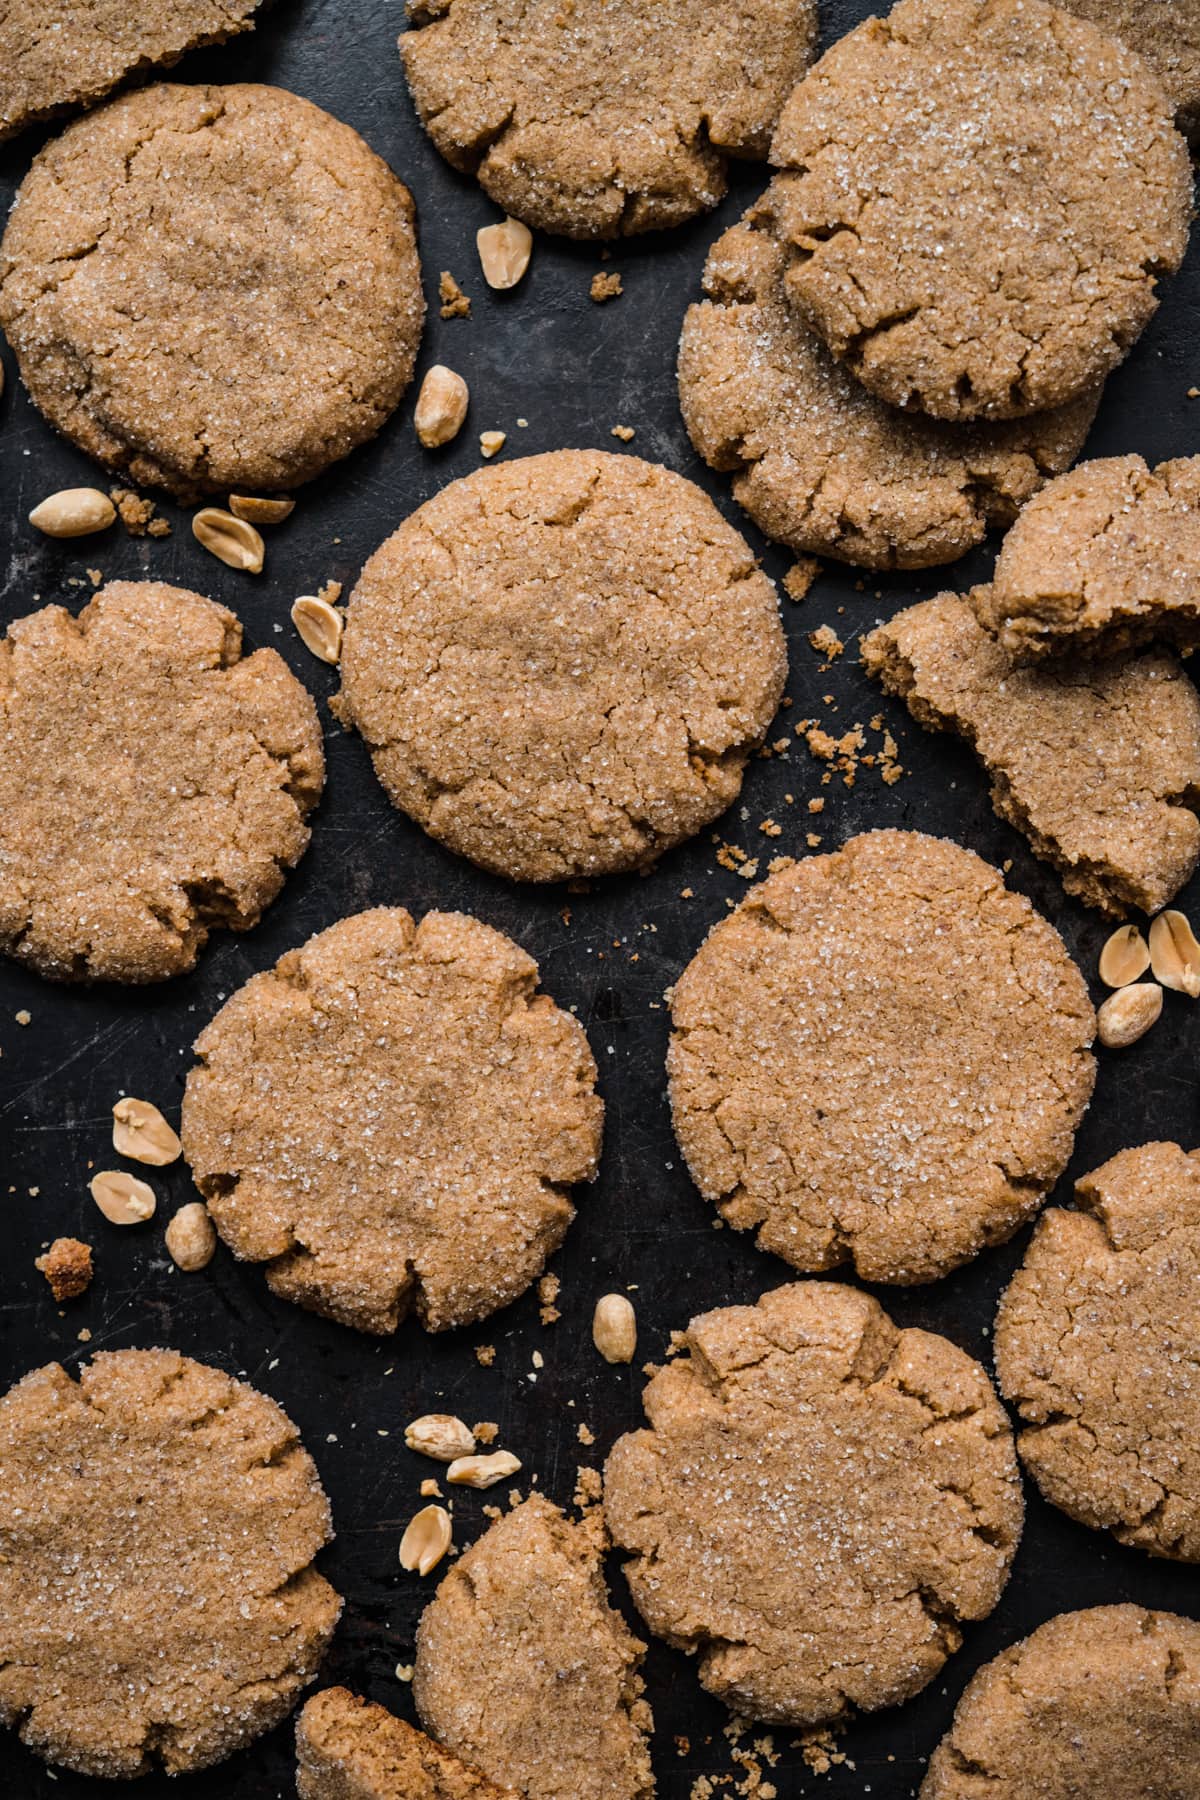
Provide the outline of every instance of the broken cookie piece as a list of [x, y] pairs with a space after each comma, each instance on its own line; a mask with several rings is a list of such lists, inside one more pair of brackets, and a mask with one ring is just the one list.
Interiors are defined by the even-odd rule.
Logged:
[[74, 1238], [61, 1237], [54, 1240], [45, 1253], [36, 1259], [34, 1266], [46, 1277], [55, 1301], [77, 1298], [87, 1290], [93, 1275], [93, 1260], [91, 1246]]
[[498, 1782], [512, 1781], [529, 1800], [651, 1800], [654, 1790], [647, 1740], [653, 1724], [637, 1671], [645, 1649], [610, 1606], [602, 1572], [603, 1530], [595, 1518], [575, 1524], [547, 1500], [535, 1494], [493, 1524], [446, 1576], [419, 1624], [413, 1692], [422, 1723], [436, 1738]]
[[452, 1753], [382, 1707], [368, 1702], [341, 1688], [331, 1688], [312, 1696], [298, 1717], [296, 1735], [298, 1800], [520, 1800], [515, 1790], [497, 1786]]
[[1176, 459], [1150, 470], [1141, 457], [1134, 455], [1087, 462], [1052, 482], [1026, 506], [1003, 542], [991, 587], [977, 590], [980, 620], [1015, 661], [1026, 662], [1073, 653], [1110, 654], [1157, 639], [1189, 650], [1200, 644], [1200, 456]]
[[840, 1284], [806, 1281], [769, 1291], [755, 1305], [722, 1308], [693, 1319], [683, 1339], [683, 1354], [653, 1373], [643, 1398], [650, 1427], [620, 1438], [608, 1459], [604, 1479], [606, 1516], [616, 1545], [631, 1554], [625, 1570], [635, 1604], [648, 1626], [668, 1643], [697, 1655], [702, 1684], [739, 1715], [776, 1724], [813, 1726], [904, 1701], [926, 1686], [961, 1642], [960, 1620], [984, 1618], [995, 1607], [1006, 1582], [1023, 1521], [1021, 1488], [1009, 1422], [982, 1367], [944, 1337], [896, 1327], [872, 1297]]
[[864, 639], [861, 652], [868, 671], [907, 704], [914, 718], [931, 730], [953, 732], [972, 746], [989, 776], [994, 810], [1027, 837], [1036, 854], [1056, 867], [1067, 891], [1108, 913], [1134, 907], [1153, 913], [1169, 902], [1191, 876], [1200, 855], [1200, 698], [1177, 659], [1169, 653], [1146, 653], [1090, 663], [1019, 667], [978, 621], [995, 604], [991, 592], [981, 587], [965, 597], [946, 593], [899, 613]]

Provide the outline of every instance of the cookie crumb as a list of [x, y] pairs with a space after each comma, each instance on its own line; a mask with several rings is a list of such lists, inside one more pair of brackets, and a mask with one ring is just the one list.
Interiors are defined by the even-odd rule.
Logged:
[[608, 273], [597, 272], [592, 278], [590, 288], [590, 299], [596, 303], [603, 303], [611, 299], [620, 297], [623, 292], [622, 278], [616, 271]]
[[90, 1246], [74, 1238], [63, 1237], [54, 1240], [45, 1254], [37, 1258], [34, 1265], [45, 1277], [56, 1301], [75, 1298], [83, 1294], [90, 1284], [93, 1276], [93, 1260]]
[[481, 454], [485, 459], [489, 459], [496, 455], [503, 447], [506, 441], [506, 434], [498, 430], [488, 430], [481, 433], [479, 441]]
[[635, 437], [635, 429], [629, 425], [619, 424], [611, 427], [611, 435], [624, 442], [629, 442]]
[[471, 301], [449, 271], [441, 271], [439, 279], [440, 316], [444, 319], [471, 317]]
[[128, 534], [133, 537], [149, 536], [159, 538], [170, 534], [171, 526], [167, 520], [157, 516], [156, 503], [130, 489], [116, 486], [110, 490], [110, 497]]
[[495, 1346], [491, 1344], [477, 1345], [474, 1352], [477, 1362], [485, 1368], [493, 1366], [496, 1356]]
[[813, 649], [830, 661], [836, 660], [844, 651], [845, 647], [844, 643], [830, 625], [824, 624], [808, 634], [808, 640]]
[[803, 601], [821, 570], [821, 564], [816, 558], [802, 557], [796, 560], [783, 578], [783, 585], [790, 598], [797, 603]]
[[329, 578], [317, 591], [317, 598], [330, 606], [335, 606], [340, 599], [343, 591], [343, 583]]
[[490, 1421], [482, 1421], [474, 1424], [472, 1428], [475, 1438], [480, 1442], [487, 1445], [494, 1443], [499, 1434], [499, 1427], [497, 1423]]
[[[537, 1288], [540, 1320], [543, 1326], [548, 1326], [558, 1321], [562, 1315], [555, 1303], [558, 1297], [561, 1285], [560, 1279], [556, 1274], [548, 1273], [539, 1278]], [[569, 923], [569, 909], [563, 909], [567, 916], [563, 923]]]
[[577, 1469], [577, 1482], [572, 1502], [580, 1512], [585, 1512], [590, 1508], [598, 1505], [603, 1498], [603, 1485], [600, 1472], [593, 1468], [581, 1465]]
[[26, 1009], [20, 1009], [14, 1015], [16, 1023], [21, 1026], [28, 1026], [32, 1020], [32, 1014]]
[[580, 1422], [577, 1427], [577, 1436], [579, 1443], [587, 1447], [593, 1446], [595, 1442], [594, 1434], [586, 1423]]

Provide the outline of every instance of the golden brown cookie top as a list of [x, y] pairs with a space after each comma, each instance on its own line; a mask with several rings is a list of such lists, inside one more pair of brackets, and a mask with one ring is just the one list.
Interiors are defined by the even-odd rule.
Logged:
[[66, 436], [105, 465], [187, 497], [197, 490], [257, 492], [305, 482], [377, 432], [409, 383], [424, 314], [410, 194], [356, 133], [304, 99], [277, 88], [251, 83], [234, 86], [155, 85], [114, 101], [69, 127], [40, 152], [20, 188], [0, 249], [0, 318], [34, 402]]
[[484, 1318], [525, 1291], [557, 1247], [573, 1215], [567, 1190], [596, 1174], [603, 1109], [595, 1090], [596, 1069], [582, 1026], [537, 989], [537, 964], [510, 939], [466, 914], [429, 912], [418, 924], [401, 908], [380, 908], [344, 919], [288, 954], [233, 995], [199, 1037], [184, 1097], [181, 1130], [185, 1153], [220, 1235], [241, 1259], [266, 1262], [275, 1293], [364, 1331], [390, 1333], [412, 1305], [426, 1328], [438, 1330]]
[[932, 1757], [919, 1800], [1086, 1800], [1190, 1800], [1200, 1789], [1200, 1624], [1176, 1615], [1119, 1604], [1058, 1615], [978, 1671], [959, 1702], [950, 1730]]
[[650, 1427], [618, 1440], [605, 1469], [605, 1510], [614, 1542], [633, 1555], [625, 1568], [635, 1603], [652, 1631], [698, 1656], [701, 1682], [737, 1713], [771, 1723], [809, 1725], [903, 1701], [926, 1686], [961, 1640], [958, 1621], [987, 1616], [1005, 1585], [1023, 1521], [1021, 1489], [1008, 1421], [981, 1366], [947, 1340], [921, 1330], [898, 1330], [870, 1296], [839, 1284], [806, 1281], [767, 1292], [756, 1305], [723, 1308], [693, 1319], [684, 1337], [684, 1354], [654, 1373], [643, 1398]]
[[1057, 867], [1067, 891], [1106, 911], [1121, 912], [1131, 906], [1153, 913], [1168, 903], [1190, 877], [1200, 856], [1200, 824], [1189, 801], [1200, 793], [1200, 697], [1175, 656], [1149, 653], [1080, 664], [1059, 662], [1019, 668], [977, 619], [991, 598], [979, 588], [966, 596], [947, 593], [905, 609], [862, 640], [863, 663], [889, 690], [905, 699], [914, 717], [930, 729], [952, 731], [971, 744], [992, 781], [992, 801], [998, 813], [1026, 835], [1036, 853]]
[[371, 1704], [343, 1688], [331, 1688], [312, 1696], [299, 1715], [296, 1730], [298, 1800], [519, 1800], [515, 1790], [496, 1786], [449, 1751], [379, 1705]]
[[305, 818], [320, 797], [325, 773], [320, 728], [312, 700], [275, 651], [263, 648], [243, 658], [240, 622], [227, 609], [199, 595], [158, 582], [111, 582], [75, 617], [56, 604], [12, 623], [0, 645], [0, 947], [55, 979], [159, 980], [191, 969], [212, 926], [253, 926], [309, 843]]
[[409, 0], [409, 26], [399, 44], [417, 112], [438, 149], [455, 167], [476, 174], [485, 191], [510, 214], [535, 227], [576, 237], [610, 237], [675, 225], [715, 205], [724, 193], [729, 156], [764, 156], [783, 101], [811, 58], [817, 30], [814, 0], [570, 0]]
[[0, 1400], [0, 1720], [18, 1727], [25, 1743], [49, 1761], [98, 1777], [133, 1777], [161, 1764], [172, 1774], [216, 1763], [282, 1720], [316, 1670], [341, 1611], [341, 1600], [311, 1563], [332, 1535], [329, 1510], [316, 1470], [287, 1416], [268, 1398], [217, 1370], [167, 1350], [101, 1352], [73, 1379], [56, 1363], [31, 1372]]
[[1065, 10], [1089, 21], [1126, 44], [1147, 62], [1175, 108], [1177, 128], [1192, 138], [1200, 126], [1200, 0], [1060, 0]]
[[679, 391], [685, 422], [695, 448], [713, 468], [734, 470], [733, 494], [764, 532], [800, 553], [825, 555], [870, 568], [918, 568], [951, 561], [980, 541], [989, 526], [1008, 524], [1045, 479], [1067, 467], [1081, 448], [1097, 408], [1098, 390], [1055, 410], [1022, 420], [952, 426], [886, 406], [851, 377], [786, 301], [783, 280], [787, 257], [772, 229], [775, 185], [712, 247], [704, 271], [705, 300], [688, 308], [680, 344]]
[[774, 715], [786, 675], [786, 649], [774, 589], [745, 542], [696, 486], [668, 470], [634, 457], [566, 450], [500, 464], [451, 483], [407, 520], [368, 562], [350, 600], [338, 712], [361, 731], [390, 797], [438, 840], [496, 873], [538, 882], [643, 867], [721, 813], [740, 792], [743, 769]]
[[576, 1523], [536, 1493], [494, 1523], [445, 1576], [419, 1624], [413, 1690], [421, 1721], [434, 1736], [497, 1782], [511, 1782], [530, 1800], [650, 1800], [655, 1790], [646, 1740], [653, 1723], [637, 1671], [645, 1648], [609, 1604], [602, 1571], [603, 1533], [595, 1521]]
[[1200, 456], [1176, 459], [1151, 470], [1138, 455], [1089, 461], [1052, 481], [1024, 510], [1002, 544], [991, 588], [979, 590], [980, 620], [1015, 660], [1026, 662], [1081, 652], [1088, 655], [1111, 654], [1156, 638], [1191, 649], [1200, 643]]
[[1084, 981], [1055, 930], [984, 861], [953, 843], [914, 832], [875, 831], [852, 838], [839, 853], [809, 857], [757, 885], [734, 913], [716, 925], [674, 986], [668, 1070], [675, 1130], [694, 1179], [727, 1221], [802, 1270], [820, 1271], [851, 1260], [864, 1280], [906, 1283], [933, 1280], [1013, 1233], [1061, 1173], [1094, 1083], [1094, 1015]]
[[11, 136], [33, 122], [78, 105], [95, 103], [132, 71], [171, 65], [186, 49], [221, 41], [251, 28], [261, 0], [140, 0], [132, 7], [127, 0], [76, 0], [53, 14], [53, 28], [48, 30], [45, 0], [7, 0], [0, 18], [0, 139]]
[[1200, 1218], [1200, 1152], [1187, 1154], [1175, 1143], [1151, 1143], [1123, 1151], [1076, 1184], [1077, 1212], [1053, 1208], [1043, 1215], [1024, 1260], [1001, 1301], [994, 1335], [1000, 1385], [1025, 1422], [1018, 1441], [1023, 1461], [1048, 1499], [1091, 1527], [1109, 1529], [1122, 1542], [1183, 1561], [1200, 1562]]
[[857, 378], [882, 399], [948, 419], [1014, 417], [1061, 404], [1092, 388], [1123, 358], [1155, 310], [1157, 278], [1178, 268], [1186, 245], [1191, 206], [1191, 165], [1161, 89], [1141, 59], [1091, 26], [1040, 0], [901, 0], [884, 19], [870, 18], [833, 46], [793, 92], [772, 142], [772, 160], [787, 172], [777, 184], [779, 225], [790, 250], [788, 297]]

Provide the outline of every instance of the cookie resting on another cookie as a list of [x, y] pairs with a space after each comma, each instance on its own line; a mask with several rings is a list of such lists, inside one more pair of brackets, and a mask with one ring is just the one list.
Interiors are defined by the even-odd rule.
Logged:
[[1047, 1210], [1000, 1305], [994, 1331], [999, 1384], [1025, 1424], [1017, 1439], [1022, 1460], [1048, 1500], [1092, 1528], [1109, 1529], [1119, 1541], [1160, 1555], [1200, 1563], [1200, 1151], [1187, 1154], [1175, 1143], [1151, 1143], [1123, 1151], [1075, 1185], [1079, 1211]]
[[952, 1726], [931, 1759], [919, 1800], [1193, 1800], [1200, 1791], [1200, 1625], [1189, 1619], [1127, 1604], [1058, 1615], [983, 1667], [970, 1682], [958, 1704]]
[[1149, 653], [1089, 663], [1018, 668], [980, 624], [975, 612], [987, 606], [987, 596], [977, 592], [964, 596], [946, 593], [900, 612], [862, 641], [863, 663], [888, 691], [903, 697], [915, 719], [932, 730], [953, 732], [971, 744], [989, 777], [994, 810], [1028, 838], [1036, 854], [1057, 868], [1066, 891], [1105, 911], [1120, 913], [1132, 906], [1153, 913], [1168, 903], [1192, 875], [1200, 853], [1200, 824], [1193, 809], [1200, 804], [1200, 697], [1175, 656]]
[[1021, 1488], [1009, 1423], [981, 1366], [946, 1339], [928, 1332], [897, 1329], [873, 1298], [843, 1285], [807, 1281], [768, 1292], [754, 1305], [720, 1309], [691, 1320], [681, 1355], [653, 1374], [643, 1398], [650, 1427], [619, 1439], [608, 1459], [604, 1480], [606, 1516], [616, 1545], [633, 1554], [625, 1569], [635, 1604], [652, 1632], [696, 1655], [702, 1684], [739, 1715], [776, 1724], [813, 1725], [907, 1700], [930, 1682], [962, 1640], [958, 1622], [990, 1614], [1005, 1586], [1023, 1521]]
[[1191, 169], [1163, 92], [1141, 59], [1091, 25], [1039, 0], [900, 0], [885, 19], [869, 18], [834, 45], [791, 94], [772, 142], [771, 160], [787, 172], [775, 182], [778, 229], [790, 252], [785, 288], [791, 303], [863, 384], [885, 401], [950, 420], [1016, 417], [1061, 404], [1092, 389], [1127, 353], [1157, 308], [1157, 278], [1178, 268], [1186, 247], [1191, 210]]
[[492, 1524], [446, 1575], [419, 1622], [412, 1692], [423, 1724], [436, 1738], [497, 1782], [512, 1782], [528, 1800], [651, 1800], [655, 1789], [646, 1737], [654, 1725], [637, 1670], [645, 1649], [609, 1604], [602, 1571], [603, 1529], [595, 1517], [576, 1524], [536, 1493]]
[[32, 123], [69, 108], [94, 104], [130, 74], [170, 66], [188, 49], [225, 40], [252, 28], [261, 0], [140, 0], [132, 7], [127, 0], [71, 0], [70, 5], [48, 10], [44, 0], [6, 0], [0, 19], [0, 141]]
[[457, 168], [476, 175], [483, 188], [506, 211], [536, 228], [580, 238], [610, 237], [672, 226], [716, 205], [725, 191], [729, 157], [764, 157], [781, 107], [812, 56], [816, 33], [815, 0], [569, 0], [408, 0], [409, 27], [399, 44], [417, 113], [439, 151]]
[[185, 1154], [220, 1235], [240, 1259], [267, 1263], [267, 1280], [275, 1294], [364, 1331], [389, 1334], [413, 1305], [422, 1323], [433, 1331], [481, 1320], [525, 1291], [560, 1243], [573, 1216], [569, 1188], [596, 1175], [603, 1109], [595, 1090], [597, 1072], [582, 1026], [537, 989], [537, 964], [510, 939], [467, 915], [432, 912], [417, 923], [401, 908], [379, 908], [340, 921], [253, 978], [226, 1003], [196, 1041], [197, 1063], [188, 1076], [180, 1125]]
[[980, 620], [1015, 661], [1026, 662], [1071, 654], [1106, 655], [1157, 639], [1189, 649], [1200, 647], [1200, 456], [1176, 459], [1151, 470], [1138, 455], [1088, 461], [1053, 481], [1024, 509], [1001, 546], [991, 587], [976, 590]]
[[450, 1752], [379, 1705], [368, 1703], [341, 1687], [314, 1694], [299, 1714], [296, 1730], [298, 1800], [520, 1800], [514, 1789], [498, 1787]]
[[227, 609], [197, 594], [156, 582], [113, 582], [102, 588], [76, 618], [57, 605], [12, 622], [0, 644], [0, 948], [52, 978], [149, 982], [188, 971], [214, 926], [249, 929], [277, 894], [310, 839], [305, 819], [323, 791], [324, 767], [320, 726], [312, 699], [273, 649], [242, 656], [241, 624]]
[[1060, 0], [1065, 10], [1089, 21], [1123, 42], [1149, 64], [1176, 110], [1177, 127], [1192, 139], [1200, 129], [1200, 0]]
[[809, 857], [758, 884], [735, 911], [717, 924], [674, 985], [668, 1067], [674, 1128], [694, 1180], [731, 1226], [756, 1230], [758, 1244], [807, 1272], [851, 1262], [865, 1280], [904, 1283], [934, 1280], [1012, 1234], [1036, 1209], [1065, 1166], [1093, 1087], [1095, 1018], [1083, 979], [1054, 928], [987, 863], [953, 843], [914, 832], [876, 831], [852, 838], [839, 853]]
[[411, 376], [424, 314], [410, 194], [356, 133], [308, 101], [274, 87], [248, 83], [235, 86], [156, 85], [115, 100], [69, 127], [37, 155], [18, 192], [0, 248], [0, 319], [33, 402], [71, 441], [106, 466], [187, 499], [199, 492], [255, 492], [304, 483], [375, 435], [398, 403]]
[[294, 1426], [274, 1401], [219, 1371], [167, 1350], [100, 1352], [74, 1381], [58, 1363], [31, 1372], [0, 1400], [0, 1717], [45, 1759], [91, 1777], [129, 1778], [160, 1765], [173, 1774], [217, 1763], [283, 1720], [316, 1672], [341, 1610], [341, 1600], [312, 1562], [332, 1535], [328, 1503]]
[[336, 711], [361, 732], [390, 798], [442, 843], [495, 873], [538, 882], [643, 868], [721, 813], [739, 795], [745, 766], [776, 711], [786, 674], [786, 648], [775, 591], [746, 544], [700, 489], [659, 465], [595, 451], [558, 451], [483, 470], [452, 483], [413, 514], [367, 563], [349, 603]]
[[1022, 420], [952, 425], [897, 411], [868, 393], [832, 356], [783, 295], [784, 250], [772, 233], [774, 185], [710, 250], [704, 273], [705, 301], [691, 305], [685, 317], [679, 352], [679, 398], [691, 441], [710, 467], [734, 471], [733, 495], [765, 533], [797, 551], [873, 568], [918, 568], [951, 561], [980, 541], [989, 527], [1011, 523], [1020, 507], [1046, 479], [1069, 466], [1082, 447], [1099, 401], [1098, 389], [1060, 408]]

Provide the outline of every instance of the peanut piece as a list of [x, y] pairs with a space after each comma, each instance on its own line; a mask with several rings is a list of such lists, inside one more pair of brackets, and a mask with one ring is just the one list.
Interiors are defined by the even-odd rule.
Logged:
[[1152, 921], [1149, 934], [1149, 951], [1150, 965], [1157, 980], [1165, 986], [1194, 998], [1200, 995], [1200, 949], [1189, 922], [1182, 912], [1169, 910], [1160, 914]]
[[1145, 1035], [1161, 1015], [1164, 990], [1155, 982], [1140, 982], [1117, 989], [1098, 1009], [1098, 1033], [1101, 1044], [1111, 1048], [1128, 1047]]
[[399, 1560], [402, 1568], [425, 1576], [437, 1565], [451, 1547], [452, 1539], [451, 1519], [444, 1507], [430, 1504], [416, 1513], [407, 1526], [400, 1543]]
[[511, 1452], [499, 1451], [488, 1455], [461, 1456], [449, 1465], [446, 1478], [451, 1484], [464, 1485], [479, 1489], [488, 1488], [520, 1470], [522, 1463]]
[[296, 501], [286, 498], [273, 498], [230, 494], [229, 499], [229, 512], [238, 519], [256, 525], [264, 524], [269, 525], [281, 523], [292, 514]]
[[480, 447], [481, 453], [485, 459], [490, 459], [502, 449], [506, 441], [506, 433], [498, 430], [489, 430], [480, 434]]
[[503, 222], [482, 228], [477, 232], [476, 241], [483, 273], [490, 287], [499, 290], [511, 289], [522, 279], [529, 265], [532, 247], [532, 235], [528, 227], [519, 221], [506, 217]]
[[448, 1464], [475, 1451], [475, 1435], [463, 1421], [455, 1416], [434, 1414], [421, 1416], [405, 1428], [405, 1442], [408, 1449]]
[[149, 1184], [122, 1171], [102, 1171], [93, 1177], [89, 1185], [93, 1199], [104, 1216], [112, 1223], [123, 1226], [145, 1222], [153, 1216], [156, 1209], [156, 1196]]
[[1138, 980], [1150, 965], [1150, 952], [1145, 940], [1137, 926], [1131, 924], [1120, 927], [1108, 939], [1102, 949], [1099, 961], [1099, 977], [1108, 987], [1116, 989]]
[[202, 546], [228, 566], [247, 572], [258, 573], [262, 571], [266, 548], [261, 535], [253, 525], [217, 508], [207, 507], [198, 512], [192, 520], [193, 535]]
[[116, 510], [110, 498], [99, 490], [84, 487], [64, 490], [51, 495], [36, 506], [29, 514], [29, 522], [45, 535], [60, 539], [72, 538], [102, 531], [112, 524], [116, 516]]
[[592, 1332], [594, 1345], [609, 1364], [629, 1364], [632, 1360], [636, 1349], [637, 1337], [636, 1314], [630, 1301], [624, 1295], [609, 1293], [598, 1300], [594, 1311]]
[[182, 1153], [182, 1145], [178, 1136], [158, 1109], [149, 1102], [125, 1096], [113, 1106], [113, 1144], [118, 1153], [147, 1165], [166, 1166], [176, 1161]]
[[193, 1202], [183, 1206], [173, 1217], [166, 1228], [165, 1239], [166, 1248], [177, 1266], [184, 1272], [194, 1272], [207, 1266], [215, 1252], [217, 1239], [215, 1229], [206, 1207], [200, 1202]]
[[451, 441], [461, 429], [469, 405], [469, 389], [464, 379], [445, 365], [435, 364], [427, 372], [423, 380], [414, 412], [414, 424], [419, 441], [426, 448], [439, 447]]
[[344, 627], [344, 621], [341, 612], [322, 597], [305, 595], [298, 598], [291, 608], [291, 619], [302, 641], [310, 652], [325, 663], [335, 664], [339, 661]]

